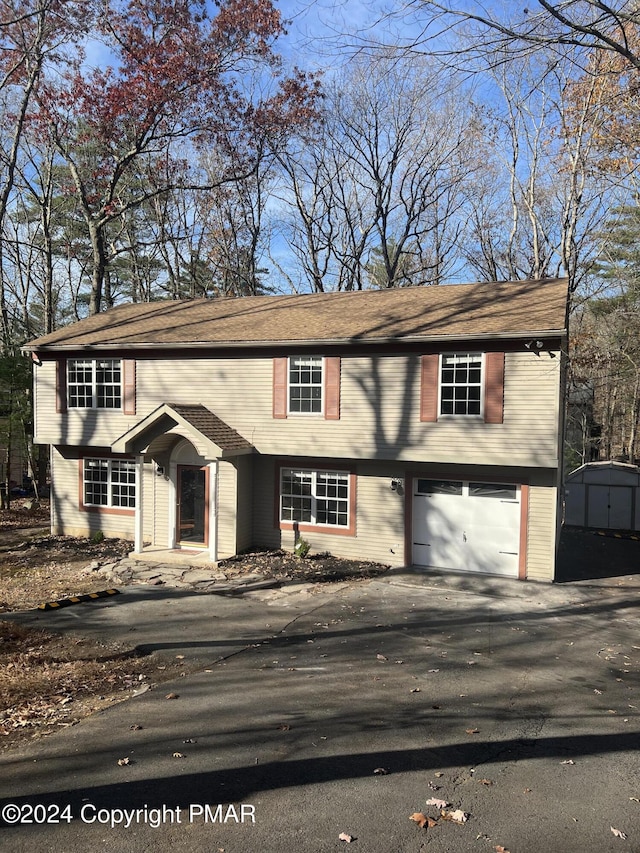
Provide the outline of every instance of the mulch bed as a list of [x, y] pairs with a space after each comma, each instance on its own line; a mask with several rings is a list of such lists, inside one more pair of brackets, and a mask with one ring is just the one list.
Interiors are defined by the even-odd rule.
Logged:
[[227, 568], [237, 574], [256, 572], [270, 578], [323, 583], [371, 578], [383, 574], [389, 569], [388, 565], [372, 562], [338, 558], [328, 553], [313, 554], [303, 558], [283, 550], [255, 550], [221, 561], [218, 565], [223, 571]]

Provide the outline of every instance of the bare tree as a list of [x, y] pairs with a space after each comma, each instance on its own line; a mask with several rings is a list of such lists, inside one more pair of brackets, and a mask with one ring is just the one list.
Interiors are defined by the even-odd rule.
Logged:
[[[22, 0], [11, 2], [0, 2], [0, 110], [2, 114], [2, 129], [0, 148], [0, 232], [3, 227], [16, 177], [21, 144], [33, 98], [37, 92], [46, 62], [59, 67], [65, 64], [67, 52], [73, 52], [73, 46], [86, 32], [87, 22], [91, 17], [94, 3], [65, 0]], [[0, 315], [1, 331], [0, 350], [7, 351], [10, 345], [11, 329], [6, 290], [7, 285], [2, 256], [0, 251]]]
[[598, 115], [597, 80], [581, 90], [579, 97], [570, 94], [569, 64], [556, 63], [554, 69], [548, 69], [542, 84], [533, 57], [526, 62], [500, 66], [493, 75], [501, 97], [481, 113], [484, 130], [480, 135], [478, 153], [484, 165], [475, 172], [477, 178], [466, 199], [468, 222], [465, 254], [468, 262], [480, 277], [489, 279], [540, 278], [550, 275], [567, 276], [572, 293], [578, 288], [601, 250], [604, 235], [603, 224], [611, 201], [625, 186], [617, 187], [598, 169], [593, 134], [589, 131]]
[[[468, 70], [472, 56], [493, 67], [512, 58], [519, 58], [538, 48], [562, 57], [568, 48], [579, 50], [573, 55], [576, 60], [597, 51], [616, 54], [632, 69], [640, 69], [640, 54], [637, 43], [630, 39], [630, 34], [640, 23], [640, 12], [636, 0], [615, 0], [609, 3], [598, 0], [532, 0], [527, 4], [506, 3], [496, 7], [479, 0], [410, 0], [409, 4], [390, 14], [405, 18], [409, 13], [421, 28], [420, 34], [406, 45], [411, 49], [423, 49], [428, 41], [430, 52], [446, 56]], [[464, 45], [454, 43], [461, 33], [465, 36]]]
[[370, 284], [365, 270], [371, 253], [375, 249], [376, 281], [390, 287], [408, 283], [419, 284], [441, 283], [451, 268], [458, 233], [462, 188], [469, 175], [468, 145], [472, 135], [463, 97], [453, 98], [427, 61], [404, 63], [390, 57], [353, 61], [326, 91], [324, 116], [312, 152], [302, 147], [282, 160], [289, 179], [289, 195], [284, 197], [294, 214], [289, 241], [304, 264], [311, 289], [359, 289]]

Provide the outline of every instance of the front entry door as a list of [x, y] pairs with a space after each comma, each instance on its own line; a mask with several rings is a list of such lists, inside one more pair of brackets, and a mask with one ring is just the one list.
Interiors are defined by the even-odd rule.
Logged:
[[208, 469], [204, 467], [179, 465], [177, 469], [177, 541], [179, 545], [208, 545]]

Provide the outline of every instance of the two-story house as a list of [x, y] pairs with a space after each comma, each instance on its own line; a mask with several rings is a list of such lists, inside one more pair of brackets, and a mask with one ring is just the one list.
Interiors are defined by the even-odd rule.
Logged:
[[376, 291], [127, 304], [61, 329], [26, 345], [35, 365], [35, 442], [51, 444], [51, 523], [54, 534], [88, 535], [96, 532], [133, 539], [136, 553], [148, 547], [203, 552], [212, 562], [255, 546], [292, 548], [301, 536], [316, 550], [351, 558], [552, 581], [557, 540], [567, 286], [563, 279], [529, 282], [420, 287]]

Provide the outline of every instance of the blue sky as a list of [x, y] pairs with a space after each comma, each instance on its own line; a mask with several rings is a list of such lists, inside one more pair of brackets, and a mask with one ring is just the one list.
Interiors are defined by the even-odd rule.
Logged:
[[[418, 32], [419, 28], [412, 24], [408, 12], [406, 17], [399, 16], [392, 20], [386, 16], [390, 6], [385, 0], [273, 0], [284, 19], [288, 21], [288, 35], [278, 42], [276, 49], [291, 64], [306, 70], [323, 70], [327, 72], [343, 65], [354, 51], [371, 43], [396, 43], [400, 40]], [[86, 44], [86, 67], [104, 67], [113, 61], [110, 51], [98, 40], [89, 38]]]

